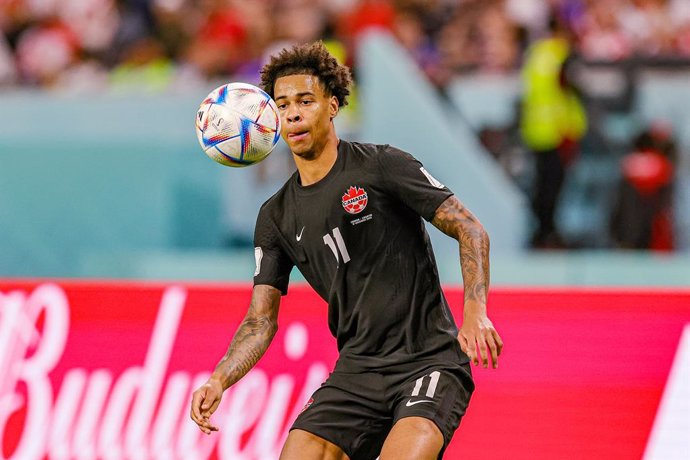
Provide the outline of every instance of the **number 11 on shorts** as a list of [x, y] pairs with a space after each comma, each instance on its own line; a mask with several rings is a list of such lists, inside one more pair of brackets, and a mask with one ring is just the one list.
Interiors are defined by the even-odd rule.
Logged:
[[429, 398], [433, 398], [436, 391], [437, 386], [440, 376], [440, 371], [434, 371], [427, 375], [425, 375], [416, 380], [415, 386], [410, 396], [419, 396], [419, 394], [426, 378], [429, 377], [430, 379], [426, 392], [426, 396]]

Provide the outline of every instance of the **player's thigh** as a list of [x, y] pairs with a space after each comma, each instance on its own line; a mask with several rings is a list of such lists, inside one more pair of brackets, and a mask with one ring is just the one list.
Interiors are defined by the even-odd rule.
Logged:
[[385, 392], [383, 376], [373, 372], [345, 373], [335, 370], [316, 392], [292, 425], [292, 430], [300, 430], [324, 439], [337, 446], [352, 459], [361, 460], [374, 460], [380, 452], [385, 438], [393, 423], [390, 411], [390, 405], [384, 396]]
[[318, 436], [303, 430], [295, 429], [290, 431], [287, 439], [280, 456], [280, 460], [349, 460], [349, 457], [336, 445]]
[[[402, 384], [398, 385], [399, 391], [396, 397], [393, 425], [397, 430], [406, 427], [407, 431], [416, 430], [415, 439], [424, 441], [420, 448], [425, 449], [429, 446], [433, 447], [432, 451], [435, 455], [429, 458], [436, 458], [445, 450], [465, 413], [474, 388], [469, 364], [464, 364], [457, 366], [452, 366], [444, 364], [409, 373]], [[429, 439], [441, 439], [440, 449], [437, 449], [435, 441], [431, 445]], [[430, 436], [429, 433], [440, 433], [441, 437]], [[394, 437], [392, 446], [400, 446]]]
[[397, 421], [386, 438], [380, 456], [380, 460], [404, 460], [408, 459], [421, 460], [433, 460], [437, 459], [444, 445], [444, 437], [437, 425], [431, 420], [421, 417], [406, 417]]

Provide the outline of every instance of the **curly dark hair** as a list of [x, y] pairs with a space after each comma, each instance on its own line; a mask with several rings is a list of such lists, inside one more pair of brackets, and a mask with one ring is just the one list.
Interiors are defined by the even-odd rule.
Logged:
[[347, 105], [347, 97], [350, 93], [350, 86], [352, 82], [351, 70], [346, 66], [340, 64], [328, 51], [321, 40], [309, 44], [299, 45], [283, 49], [277, 56], [272, 56], [270, 60], [261, 70], [261, 86], [273, 99], [275, 82], [278, 78], [291, 75], [311, 75], [317, 77], [328, 95], [336, 97], [340, 107]]

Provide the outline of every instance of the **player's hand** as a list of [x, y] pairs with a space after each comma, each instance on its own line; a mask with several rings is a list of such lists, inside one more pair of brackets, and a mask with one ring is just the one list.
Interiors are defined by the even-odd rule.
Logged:
[[501, 353], [503, 346], [502, 340], [488, 317], [483, 314], [470, 314], [465, 316], [464, 320], [459, 332], [458, 337], [462, 350], [468, 355], [472, 363], [476, 366], [481, 361], [484, 368], [488, 368], [490, 354], [493, 369], [498, 367], [498, 357]]
[[211, 424], [210, 417], [216, 410], [221, 400], [223, 392], [222, 384], [216, 379], [211, 378], [204, 384], [196, 390], [193, 394], [191, 405], [191, 418], [199, 427], [202, 432], [209, 434], [213, 431], [218, 431], [217, 427]]

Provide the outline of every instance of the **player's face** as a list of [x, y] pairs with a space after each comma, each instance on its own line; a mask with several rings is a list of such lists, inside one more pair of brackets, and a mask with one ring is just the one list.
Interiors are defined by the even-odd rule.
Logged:
[[327, 142], [329, 133], [332, 128], [332, 120], [338, 113], [338, 102], [336, 96], [328, 96], [317, 77], [310, 75], [291, 75], [278, 78], [274, 86], [274, 98], [279, 110], [282, 126], [281, 134], [291, 150], [296, 155], [306, 159], [316, 158], [323, 149]]

